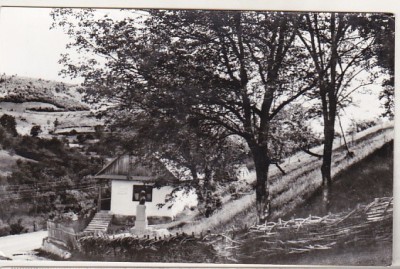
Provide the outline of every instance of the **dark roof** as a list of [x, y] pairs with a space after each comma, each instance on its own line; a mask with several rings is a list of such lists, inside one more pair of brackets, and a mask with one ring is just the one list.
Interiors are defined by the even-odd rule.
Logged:
[[124, 180], [131, 180], [147, 182], [157, 182], [161, 181], [165, 183], [169, 182], [173, 182], [177, 181], [176, 177], [169, 171], [161, 161], [155, 160], [150, 161], [144, 160], [136, 156], [126, 154], [118, 156], [100, 170], [95, 176], [95, 178], [100, 179], [113, 180], [111, 179]]

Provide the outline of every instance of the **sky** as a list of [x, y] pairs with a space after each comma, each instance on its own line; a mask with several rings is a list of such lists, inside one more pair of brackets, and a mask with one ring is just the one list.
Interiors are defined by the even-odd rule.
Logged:
[[[59, 29], [50, 29], [52, 19], [49, 14], [52, 9], [44, 8], [1, 7], [0, 16], [0, 73], [5, 73], [8, 75], [14, 75], [60, 81], [77, 84], [82, 82], [82, 78], [74, 79], [61, 77], [58, 73], [62, 69], [62, 65], [57, 63], [60, 58], [60, 54], [65, 52], [65, 46], [70, 38]], [[358, 107], [353, 107], [346, 110], [347, 119], [342, 119], [344, 126], [350, 125], [350, 119], [363, 120], [374, 118], [382, 112], [377, 95], [380, 88], [376, 86], [372, 88], [375, 93], [371, 95], [354, 95], [354, 100], [359, 103]], [[100, 11], [103, 13], [107, 13], [117, 17], [123, 15], [114, 15], [111, 9]]]
[[56, 29], [50, 30], [52, 20], [49, 14], [50, 9], [42, 8], [10, 8], [6, 7], [1, 9], [0, 18], [0, 34], [1, 38], [0, 49], [0, 71], [8, 75], [12, 75], [16, 74], [22, 76], [76, 83], [80, 80], [72, 80], [69, 78], [61, 78], [58, 74], [62, 67], [58, 62], [60, 55], [65, 49], [65, 45], [69, 38], [61, 32], [63, 31]]

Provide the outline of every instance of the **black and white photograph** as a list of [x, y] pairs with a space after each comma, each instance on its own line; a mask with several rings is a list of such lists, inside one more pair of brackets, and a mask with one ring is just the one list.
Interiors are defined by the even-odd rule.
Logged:
[[367, 12], [132, 8], [3, 7], [0, 15], [0, 260], [9, 264], [16, 262], [88, 262], [235, 265], [301, 265], [388, 266], [392, 264], [393, 251], [395, 14], [388, 12]]

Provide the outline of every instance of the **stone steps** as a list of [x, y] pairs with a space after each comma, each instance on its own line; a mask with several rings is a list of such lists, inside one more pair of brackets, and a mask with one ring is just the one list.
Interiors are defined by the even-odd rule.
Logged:
[[109, 225], [112, 219], [112, 215], [108, 214], [108, 212], [99, 211], [101, 212], [97, 212], [94, 217], [89, 224], [85, 229], [84, 232], [107, 232]]

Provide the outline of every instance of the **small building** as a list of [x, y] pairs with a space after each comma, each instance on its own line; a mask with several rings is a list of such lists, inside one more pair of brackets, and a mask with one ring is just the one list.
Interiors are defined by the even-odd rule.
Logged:
[[100, 200], [107, 202], [101, 204], [101, 210], [109, 210], [110, 214], [122, 216], [136, 216], [136, 207], [139, 203], [140, 193], [145, 190], [146, 196], [146, 212], [148, 217], [154, 217], [174, 219], [177, 214], [183, 211], [185, 207], [195, 206], [197, 202], [196, 196], [193, 192], [183, 195], [183, 192], [177, 193], [177, 197], [174, 203], [160, 207], [161, 204], [165, 204], [167, 199], [179, 181], [167, 167], [160, 160], [147, 161], [135, 156], [126, 154], [121, 155], [110, 162], [95, 175], [96, 179], [103, 180], [108, 187], [103, 189]]

